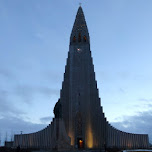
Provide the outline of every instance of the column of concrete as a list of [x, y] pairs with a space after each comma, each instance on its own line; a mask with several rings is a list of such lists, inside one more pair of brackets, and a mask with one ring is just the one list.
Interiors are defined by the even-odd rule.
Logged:
[[129, 142], [127, 135], [126, 131], [125, 133], [124, 131], [124, 144], [125, 148], [128, 147], [128, 143], [129, 145], [128, 141]]
[[138, 135], [138, 148], [140, 148], [140, 135]]
[[37, 133], [37, 147], [40, 148], [40, 134], [39, 136], [40, 132], [39, 130]]
[[120, 132], [121, 131], [117, 130], [117, 147], [120, 148]]
[[142, 148], [142, 135], [140, 135], [140, 148]]
[[115, 146], [118, 147], [118, 138], [117, 129], [115, 127]]
[[114, 141], [114, 147], [116, 147], [116, 129], [114, 127], [113, 129], [114, 139], [113, 137]]
[[14, 144], [14, 147], [17, 147], [17, 135], [14, 136], [14, 142], [15, 140]]
[[27, 134], [27, 146], [29, 149], [29, 134]]
[[111, 127], [111, 132], [112, 137], [111, 140], [112, 138], [111, 142], [113, 148], [114, 146], [114, 130], [112, 126]]
[[46, 148], [46, 127], [44, 130], [44, 148]]
[[103, 146], [103, 139], [102, 135], [101, 135], [103, 131], [103, 126], [102, 128], [103, 124], [102, 114], [101, 107], [100, 109], [99, 122], [99, 143], [100, 141], [99, 146], [101, 149]]
[[98, 139], [98, 143], [100, 149], [102, 144], [101, 131], [102, 130], [101, 123], [102, 119], [101, 116], [101, 112], [99, 110], [98, 121], [98, 126], [99, 124], [98, 129], [98, 134], [99, 132]]
[[16, 134], [15, 138], [16, 142], [15, 141], [15, 146], [18, 146], [18, 136]]
[[143, 134], [144, 138], [144, 148], [146, 148], [146, 136], [144, 135]]
[[142, 146], [141, 147], [142, 143], [142, 139], [141, 141], [142, 138], [141, 137], [143, 136], [139, 135], [139, 139], [140, 149]]
[[18, 135], [15, 135], [14, 140], [15, 138], [15, 146], [17, 147], [19, 145], [18, 142]]
[[45, 137], [47, 137], [46, 132], [46, 127], [44, 130], [44, 148], [46, 149], [47, 142], [47, 138]]
[[110, 147], [110, 128], [109, 130], [110, 127], [108, 123], [107, 124], [107, 138], [106, 143], [107, 141], [107, 147]]
[[137, 136], [137, 143], [138, 149], [140, 146], [140, 139], [138, 134]]
[[125, 149], [126, 145], [126, 134], [127, 133], [123, 132], [123, 146]]
[[101, 146], [107, 146], [107, 145], [106, 141], [107, 143], [106, 139], [107, 131], [106, 127], [106, 123], [103, 112], [102, 114], [102, 119], [101, 128], [102, 126], [101, 132], [101, 136], [103, 143], [102, 142], [103, 145]]
[[27, 145], [26, 146], [27, 142], [26, 139], [27, 141], [26, 137], [26, 133], [24, 136], [24, 145], [26, 149]]
[[37, 132], [35, 132], [34, 135], [34, 147], [37, 148], [37, 140], [36, 136]]
[[116, 144], [116, 139], [115, 132], [115, 128], [113, 128], [113, 145], [115, 148]]
[[122, 135], [122, 131], [120, 131], [120, 141], [121, 149], [123, 146]]
[[134, 134], [132, 134], [133, 146], [134, 150], [136, 148], [135, 141]]
[[109, 142], [110, 147], [112, 147], [112, 130], [110, 124], [109, 125], [109, 131], [110, 135]]
[[137, 138], [136, 134], [134, 134], [135, 142], [135, 147], [138, 148], [137, 143]]
[[46, 149], [46, 127], [44, 130], [44, 134], [43, 139], [44, 137], [44, 143], [43, 141], [44, 145], [44, 149]]
[[145, 145], [144, 140], [144, 135], [142, 135], [143, 147], [144, 149]]
[[39, 134], [40, 142], [40, 148], [42, 148], [42, 129]]
[[23, 133], [22, 135], [22, 148], [24, 148], [24, 139], [25, 135]]
[[124, 147], [125, 149], [128, 145], [126, 144], [128, 144], [127, 135], [125, 131], [124, 133]]
[[29, 146], [31, 149], [31, 145], [32, 139], [31, 138], [31, 134], [29, 134]]
[[136, 133], [135, 137], [136, 135], [136, 145], [138, 149], [138, 135]]
[[35, 134], [31, 133], [30, 137], [31, 135], [31, 148], [35, 147], [34, 146], [34, 136], [33, 135]]
[[130, 138], [130, 144], [132, 150], [133, 148], [133, 141], [132, 134], [133, 133], [129, 134]]
[[124, 136], [125, 140], [125, 148], [129, 146], [130, 148], [130, 134], [129, 134], [125, 132], [125, 138]]
[[52, 147], [51, 138], [52, 140], [52, 125], [50, 123], [49, 128], [49, 146], [50, 150]]
[[128, 133], [128, 137], [129, 135], [128, 140], [130, 148], [132, 148], [132, 134]]
[[28, 135], [29, 139], [29, 148], [31, 148], [31, 134]]
[[124, 149], [125, 145], [124, 136], [124, 132], [122, 132], [122, 146]]
[[28, 136], [28, 148], [30, 148], [30, 134], [28, 134], [27, 138]]
[[144, 134], [142, 138], [143, 138], [143, 149], [145, 147], [145, 143]]
[[129, 149], [131, 145], [130, 140], [131, 139], [130, 134], [125, 132], [125, 148], [129, 146]]
[[124, 144], [124, 148], [126, 148], [127, 144], [127, 138], [126, 140], [127, 136], [126, 132], [123, 132], [123, 136]]
[[121, 132], [121, 141], [122, 149], [124, 147], [123, 134], [123, 132]]
[[42, 130], [41, 133], [41, 147], [44, 148], [44, 130]]
[[107, 148], [108, 136], [108, 124], [106, 118], [104, 117], [104, 113], [103, 115], [103, 130], [104, 130], [103, 134], [104, 138], [104, 142], [105, 142]]
[[138, 136], [140, 135], [136, 135], [137, 145], [138, 149], [139, 147], [139, 140]]
[[26, 148], [26, 134], [24, 134], [24, 138], [23, 142], [24, 144], [24, 148]]
[[44, 148], [46, 148], [46, 127], [44, 130], [44, 143], [43, 141], [44, 145]]
[[146, 147], [149, 148], [149, 140], [148, 135], [144, 135], [146, 136]]
[[44, 130], [41, 130], [41, 148], [43, 148], [43, 146], [44, 144], [43, 145], [44, 140], [44, 136], [43, 138], [44, 134]]
[[120, 132], [121, 131], [117, 130], [118, 136], [118, 148], [120, 148]]
[[28, 134], [24, 135], [26, 136], [26, 146], [28, 149]]
[[29, 134], [29, 147], [31, 148], [32, 143], [31, 134]]
[[38, 147], [38, 132], [36, 132], [35, 135], [35, 143], [37, 149]]
[[33, 133], [33, 148], [35, 148], [35, 133]]
[[123, 132], [123, 138], [124, 144], [124, 148], [126, 148], [126, 142], [127, 144], [126, 136], [126, 132]]
[[50, 144], [51, 134], [50, 130], [51, 126], [49, 123], [49, 127], [48, 125], [47, 129], [48, 127], [47, 132], [48, 136], [46, 137], [48, 138], [47, 141], [48, 149], [50, 149]]
[[121, 137], [121, 131], [119, 129], [119, 145], [121, 149], [122, 145], [121, 147], [122, 144]]
[[110, 124], [110, 147], [114, 146], [113, 145], [113, 139], [112, 128]]
[[118, 147], [118, 138], [117, 129], [115, 127], [115, 147]]
[[138, 135], [138, 138], [139, 142], [138, 140], [139, 144], [139, 148], [141, 148], [141, 135]]
[[26, 134], [27, 144], [27, 148], [29, 148], [29, 136], [30, 135]]
[[46, 146], [48, 150], [48, 135], [49, 137], [48, 130], [48, 125], [46, 128]]

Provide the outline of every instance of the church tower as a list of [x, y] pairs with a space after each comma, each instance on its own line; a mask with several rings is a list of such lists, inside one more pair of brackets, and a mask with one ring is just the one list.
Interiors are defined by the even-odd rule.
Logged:
[[83, 11], [80, 5], [78, 10], [70, 38], [69, 52], [68, 53], [67, 63], [65, 67], [64, 80], [62, 84], [62, 88], [60, 92], [60, 98], [55, 107], [54, 110], [55, 117], [49, 125], [43, 129], [37, 132], [29, 134], [15, 135], [14, 138], [14, 147], [21, 146], [25, 148], [31, 148], [44, 149], [70, 151], [74, 148], [85, 149], [97, 149], [99, 150], [107, 148], [129, 149], [140, 148], [145, 148], [149, 147], [149, 139], [147, 134], [134, 134], [121, 131], [115, 128], [109, 124], [104, 115], [100, 101], [99, 95], [97, 87], [97, 83], [95, 79], [95, 75], [93, 61], [91, 56], [90, 45], [90, 38]]
[[[63, 115], [63, 119], [65, 123], [65, 127], [68, 135], [71, 139], [71, 144], [74, 146], [78, 146], [78, 148], [94, 148], [98, 147], [100, 141], [99, 138], [99, 127], [101, 128], [98, 121], [100, 116], [100, 121], [104, 119], [104, 115], [103, 115], [101, 106], [100, 105], [100, 101], [98, 93], [97, 84], [95, 77], [94, 67], [92, 61], [91, 53], [90, 48], [90, 38], [83, 11], [81, 5], [78, 10], [70, 38], [70, 43], [68, 55], [67, 64], [65, 68], [64, 79], [62, 86], [61, 95], [60, 99], [62, 104]], [[104, 143], [104, 135], [102, 135], [102, 146]], [[101, 115], [103, 117], [101, 120]]]

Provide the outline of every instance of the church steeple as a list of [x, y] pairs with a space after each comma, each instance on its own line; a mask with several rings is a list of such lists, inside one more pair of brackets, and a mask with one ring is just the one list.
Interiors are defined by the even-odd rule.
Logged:
[[73, 27], [71, 34], [70, 40], [70, 44], [79, 44], [77, 43], [82, 44], [89, 43], [90, 40], [87, 26], [84, 15], [81, 5], [78, 9], [75, 21]]

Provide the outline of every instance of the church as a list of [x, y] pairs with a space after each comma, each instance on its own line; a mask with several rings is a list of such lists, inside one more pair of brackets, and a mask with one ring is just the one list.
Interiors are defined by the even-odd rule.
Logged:
[[14, 147], [17, 147], [19, 145], [23, 148], [33, 148], [57, 150], [89, 149], [119, 148], [122, 149], [146, 148], [149, 147], [149, 139], [147, 134], [134, 134], [121, 131], [117, 129], [110, 125], [105, 116], [102, 108], [96, 81], [95, 76], [93, 61], [91, 54], [90, 47], [90, 39], [88, 29], [81, 5], [78, 10], [71, 34], [70, 39], [69, 49], [68, 56], [65, 68], [64, 79], [62, 83], [62, 88], [60, 92], [60, 97], [54, 108], [54, 112], [55, 116], [50, 124], [44, 129], [34, 133], [28, 134], [15, 135], [14, 140]]

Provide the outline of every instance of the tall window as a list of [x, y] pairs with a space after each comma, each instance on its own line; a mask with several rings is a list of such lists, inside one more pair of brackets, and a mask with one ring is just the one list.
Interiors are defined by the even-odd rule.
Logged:
[[81, 33], [79, 33], [78, 40], [78, 42], [81, 42]]
[[86, 36], [85, 35], [83, 39], [85, 43], [87, 40]]
[[76, 37], [74, 35], [73, 40], [73, 42], [76, 42]]

